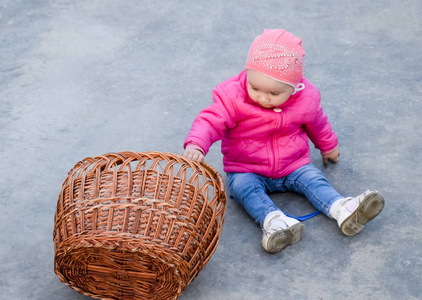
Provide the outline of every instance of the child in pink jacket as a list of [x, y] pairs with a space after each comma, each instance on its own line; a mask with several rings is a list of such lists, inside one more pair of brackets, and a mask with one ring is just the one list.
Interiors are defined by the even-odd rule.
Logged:
[[322, 172], [312, 165], [309, 154], [308, 138], [321, 152], [323, 162], [337, 162], [339, 155], [338, 141], [327, 118], [320, 105], [320, 93], [303, 75], [304, 52], [301, 39], [282, 29], [267, 30], [255, 39], [250, 48], [245, 70], [220, 84], [213, 90], [213, 104], [202, 110], [195, 120], [184, 144], [185, 150], [184, 156], [190, 159], [202, 162], [211, 145], [218, 140], [222, 140], [222, 148], [224, 168], [229, 178], [229, 188], [233, 196], [263, 229], [262, 244], [267, 251], [273, 253], [279, 252], [288, 245], [298, 242], [304, 234], [304, 225], [296, 219], [285, 215], [271, 200], [267, 193], [293, 191], [302, 194], [320, 211], [329, 217], [335, 219], [344, 234], [352, 236], [361, 231], [366, 223], [376, 217], [383, 210], [384, 198], [378, 191], [367, 191], [356, 197], [343, 197], [328, 183]]

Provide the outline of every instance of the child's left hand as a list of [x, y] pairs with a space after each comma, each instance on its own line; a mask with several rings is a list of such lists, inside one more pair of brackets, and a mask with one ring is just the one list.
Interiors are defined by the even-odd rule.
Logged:
[[338, 158], [340, 155], [339, 147], [337, 146], [334, 150], [328, 153], [322, 155], [323, 164], [327, 164], [329, 160], [335, 163], [337, 163], [339, 159]]

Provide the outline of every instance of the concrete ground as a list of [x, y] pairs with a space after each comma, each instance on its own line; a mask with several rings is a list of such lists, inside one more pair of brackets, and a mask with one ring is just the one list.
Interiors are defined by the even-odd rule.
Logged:
[[[267, 254], [260, 245], [261, 230], [235, 202], [228, 202], [224, 227], [217, 250], [208, 264], [182, 294], [183, 299], [422, 299], [422, 255], [421, 189], [422, 169], [422, 87], [422, 2], [415, 0], [392, 1], [336, 0], [286, 1], [134, 1], [96, 0], [90, 1], [2, 0], [0, 4], [0, 258], [0, 299], [89, 299], [62, 284], [53, 271], [53, 222], [56, 203], [62, 182], [75, 163], [85, 157], [120, 151], [159, 151], [181, 153], [183, 141], [197, 113], [211, 102], [211, 90], [216, 84], [242, 71], [250, 42], [266, 28], [285, 28], [302, 38], [306, 53], [305, 76], [321, 89], [323, 105], [340, 140], [341, 154], [340, 163], [323, 166], [318, 152], [313, 149], [312, 158], [316, 166], [322, 169], [334, 186], [344, 195], [356, 195], [368, 188], [378, 189], [386, 198], [385, 210], [357, 236], [350, 238], [340, 232], [335, 222], [321, 215], [305, 222], [306, 230], [303, 240], [275, 255]], [[305, 214], [314, 210], [303, 197], [292, 194], [277, 194], [272, 196], [282, 209], [291, 214]], [[225, 178], [219, 144], [215, 144], [206, 158]]]

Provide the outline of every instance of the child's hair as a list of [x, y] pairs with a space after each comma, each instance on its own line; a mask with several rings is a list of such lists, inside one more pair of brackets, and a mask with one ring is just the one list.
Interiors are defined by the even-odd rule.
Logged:
[[299, 83], [303, 76], [303, 64], [305, 52], [302, 46], [302, 40], [286, 30], [280, 29], [266, 29], [260, 36], [256, 37], [251, 46], [247, 58], [246, 69], [254, 70], [262, 73], [276, 80], [293, 86], [296, 91], [301, 89]]

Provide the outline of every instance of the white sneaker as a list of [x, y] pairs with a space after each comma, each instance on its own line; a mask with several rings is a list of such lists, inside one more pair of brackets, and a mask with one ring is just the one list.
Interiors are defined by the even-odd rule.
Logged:
[[[355, 198], [350, 197], [343, 199], [339, 203], [334, 209], [332, 215], [337, 221], [338, 224], [343, 233], [348, 236], [354, 236], [362, 230], [365, 224], [376, 217], [383, 209], [385, 201], [383, 196], [378, 191], [372, 190], [368, 190]], [[351, 206], [355, 207], [353, 211], [348, 211], [347, 206]], [[355, 201], [355, 203], [351, 203], [348, 204], [349, 201]]]
[[286, 216], [280, 211], [274, 211], [269, 214], [266, 217], [263, 224], [263, 228], [262, 245], [265, 250], [271, 253], [276, 253], [282, 250], [288, 245], [294, 244], [298, 242], [302, 237], [304, 233], [305, 226], [297, 220]]

